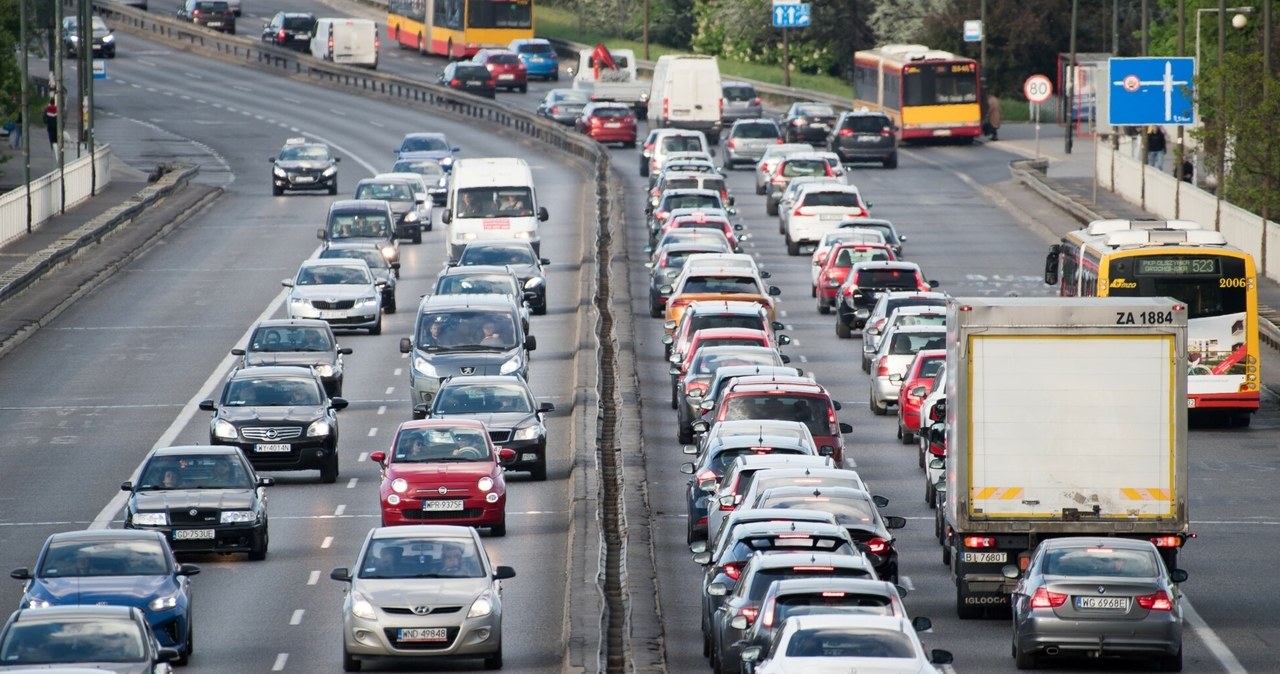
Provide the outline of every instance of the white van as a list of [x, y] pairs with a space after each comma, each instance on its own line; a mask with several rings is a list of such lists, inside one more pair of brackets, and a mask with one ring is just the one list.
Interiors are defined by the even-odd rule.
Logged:
[[715, 56], [663, 55], [655, 64], [648, 106], [648, 120], [651, 128], [679, 128], [703, 131], [713, 145], [718, 143], [722, 127], [722, 91], [720, 74]]
[[377, 25], [373, 20], [353, 18], [318, 18], [315, 24], [310, 43], [310, 52], [315, 58], [340, 64], [366, 67], [376, 69], [378, 62], [379, 39]]
[[517, 158], [460, 158], [453, 162], [445, 210], [440, 218], [445, 225], [449, 259], [457, 260], [466, 245], [472, 242], [490, 240], [526, 240], [540, 253], [539, 223], [547, 220], [549, 216], [545, 207], [538, 206], [531, 170], [524, 160]]

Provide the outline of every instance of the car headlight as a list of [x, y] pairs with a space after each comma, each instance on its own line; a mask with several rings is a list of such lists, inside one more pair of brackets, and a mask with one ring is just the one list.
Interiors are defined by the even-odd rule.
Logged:
[[249, 510], [228, 510], [221, 513], [220, 521], [222, 524], [245, 523], [251, 523], [257, 520], [256, 512]]
[[333, 366], [329, 364], [322, 364], [314, 366], [316, 372], [322, 377], [331, 377], [334, 375], [335, 371]]
[[213, 427], [214, 435], [218, 439], [234, 441], [238, 439], [238, 429], [231, 423], [225, 420], [220, 419], [215, 422]]
[[337, 171], [336, 166], [330, 166], [323, 171], [322, 176], [326, 177], [330, 177], [336, 174]]
[[486, 476], [479, 479], [477, 483], [478, 489], [484, 492], [490, 491], [494, 485], [494, 480], [490, 477]]
[[540, 428], [536, 425], [529, 426], [517, 429], [511, 438], [516, 441], [533, 440], [537, 438], [540, 434]]
[[359, 298], [356, 302], [356, 306], [369, 306], [374, 305], [378, 302], [378, 298], [375, 294], [375, 296], [371, 296]]
[[452, 167], [451, 166], [455, 159], [451, 156], [449, 156], [441, 159], [439, 162], [442, 168]]
[[148, 603], [148, 608], [153, 611], [161, 611], [176, 607], [178, 600], [178, 594], [175, 593], [170, 595], [157, 598]]
[[485, 591], [474, 601], [466, 617], [469, 619], [489, 616], [493, 610], [493, 605], [492, 596], [489, 591]]
[[522, 367], [522, 360], [518, 353], [517, 355], [513, 356], [501, 365], [499, 373], [504, 375], [516, 372]]
[[309, 437], [318, 437], [330, 435], [331, 429], [328, 419], [320, 419], [311, 423], [308, 427], [306, 434]]
[[133, 515], [132, 520], [135, 525], [150, 526], [164, 526], [168, 524], [168, 518], [166, 510], [159, 512], [140, 512]]
[[351, 612], [353, 616], [364, 619], [371, 620], [376, 619], [376, 615], [372, 604], [359, 591], [352, 591], [350, 596], [351, 602]]
[[293, 296], [289, 298], [289, 303], [291, 307], [302, 308], [307, 308], [311, 306], [311, 303], [307, 298]]
[[103, 44], [109, 44], [114, 42], [114, 35], [108, 34], [102, 38]]
[[29, 598], [24, 602], [27, 608], [47, 608], [53, 606], [53, 604], [47, 600], [35, 598]]
[[281, 168], [277, 166], [273, 168], [273, 173], [276, 177], [283, 178], [287, 177], [287, 173]]
[[406, 480], [402, 478], [395, 478], [391, 484], [391, 489], [397, 493], [405, 493], [408, 488], [408, 484]]
[[420, 375], [426, 377], [437, 377], [438, 373], [435, 367], [426, 359], [419, 356], [420, 357], [415, 357], [413, 362], [414, 370]]
[[391, 260], [395, 258], [397, 254], [397, 252], [393, 246], [386, 246], [381, 249], [381, 251], [385, 259]]
[[532, 277], [525, 282], [523, 286], [525, 290], [534, 290], [546, 284], [544, 277]]
[[405, 222], [418, 222], [418, 215], [417, 211], [409, 211], [404, 218]]

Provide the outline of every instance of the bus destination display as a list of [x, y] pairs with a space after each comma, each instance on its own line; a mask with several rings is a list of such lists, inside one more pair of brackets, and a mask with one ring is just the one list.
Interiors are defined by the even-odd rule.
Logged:
[[1219, 260], [1214, 257], [1152, 257], [1137, 259], [1135, 274], [1140, 275], [1183, 275], [1192, 274], [1215, 275], [1220, 274]]

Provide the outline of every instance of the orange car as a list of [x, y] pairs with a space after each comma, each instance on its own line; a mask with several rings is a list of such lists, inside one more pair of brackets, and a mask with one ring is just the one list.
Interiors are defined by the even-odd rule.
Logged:
[[775, 298], [782, 293], [776, 286], [766, 286], [758, 274], [742, 267], [725, 267], [721, 268], [699, 270], [694, 273], [682, 274], [673, 286], [666, 305], [664, 326], [668, 335], [672, 333], [685, 309], [693, 301], [748, 301], [758, 303], [766, 307], [770, 322], [774, 321], [776, 313]]

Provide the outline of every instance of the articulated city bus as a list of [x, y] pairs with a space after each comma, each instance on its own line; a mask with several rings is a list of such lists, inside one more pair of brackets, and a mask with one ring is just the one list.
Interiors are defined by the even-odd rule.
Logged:
[[[1251, 255], [1228, 244], [1220, 232], [1202, 229], [1197, 223], [1186, 221], [1151, 221], [1101, 220], [1068, 234], [1050, 250], [1045, 267], [1045, 283], [1058, 286], [1061, 296], [1172, 297], [1188, 305], [1188, 406], [1191, 410], [1217, 412], [1238, 425], [1247, 425], [1260, 400], [1259, 328], [1256, 268]], [[1100, 385], [1105, 385], [1106, 372], [1100, 372]]]
[[483, 47], [506, 47], [512, 40], [533, 38], [533, 0], [389, 0], [387, 26], [389, 39], [402, 47], [456, 59], [470, 58]]
[[904, 141], [949, 138], [970, 142], [981, 134], [980, 75], [978, 63], [973, 59], [915, 44], [895, 44], [856, 52], [854, 56], [854, 107], [885, 112], [893, 121], [900, 139]]

